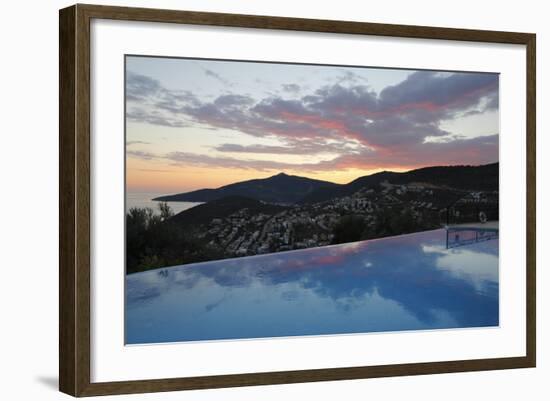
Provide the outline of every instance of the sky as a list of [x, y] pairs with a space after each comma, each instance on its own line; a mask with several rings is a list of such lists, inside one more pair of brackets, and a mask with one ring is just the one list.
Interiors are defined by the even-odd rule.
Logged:
[[171, 193], [218, 187], [243, 180], [268, 177], [281, 172], [339, 183], [347, 183], [358, 177], [385, 170], [402, 171], [433, 165], [479, 165], [498, 161], [499, 103], [499, 74], [276, 63], [126, 56], [126, 150], [127, 190], [137, 192]]

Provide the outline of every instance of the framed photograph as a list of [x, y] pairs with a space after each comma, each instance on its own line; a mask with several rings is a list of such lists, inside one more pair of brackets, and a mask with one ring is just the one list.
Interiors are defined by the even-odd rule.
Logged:
[[535, 34], [258, 16], [81, 5], [60, 10], [60, 390], [74, 396], [84, 396], [535, 367]]

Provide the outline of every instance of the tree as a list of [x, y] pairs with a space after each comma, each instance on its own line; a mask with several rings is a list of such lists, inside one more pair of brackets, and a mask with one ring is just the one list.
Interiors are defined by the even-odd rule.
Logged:
[[347, 216], [343, 216], [338, 223], [334, 226], [333, 233], [334, 237], [332, 243], [335, 244], [358, 241], [363, 239], [363, 234], [367, 228], [365, 220], [361, 216], [349, 215]]
[[132, 273], [157, 268], [216, 259], [221, 259], [225, 257], [223, 250], [204, 243], [204, 241], [188, 234], [189, 229], [170, 218], [174, 215], [169, 206], [164, 202], [159, 205], [160, 215], [156, 214], [149, 208], [133, 208], [128, 211], [126, 218], [126, 273]]
[[162, 221], [166, 221], [167, 220], [174, 215], [174, 214], [171, 208], [168, 204], [167, 202], [160, 202], [158, 206], [160, 211], [160, 216]]

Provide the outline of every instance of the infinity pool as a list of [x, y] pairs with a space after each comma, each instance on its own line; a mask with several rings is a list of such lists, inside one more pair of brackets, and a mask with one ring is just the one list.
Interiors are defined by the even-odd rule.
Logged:
[[499, 322], [498, 239], [446, 249], [446, 230], [441, 229], [389, 238], [296, 251], [172, 267], [128, 275], [126, 279], [126, 300], [125, 327], [127, 344], [334, 334], [497, 326]]

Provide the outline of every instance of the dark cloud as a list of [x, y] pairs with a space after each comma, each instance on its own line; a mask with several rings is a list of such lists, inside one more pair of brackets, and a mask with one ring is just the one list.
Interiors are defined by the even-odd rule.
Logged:
[[388, 147], [398, 147], [409, 146], [413, 144], [422, 143], [426, 137], [437, 137], [449, 135], [449, 132], [440, 129], [435, 122], [431, 122], [422, 124], [412, 121], [401, 115], [397, 115], [375, 120], [363, 127], [362, 133], [364, 138], [370, 145], [381, 148]]
[[419, 109], [434, 112], [452, 113], [454, 111], [477, 105], [482, 97], [492, 95], [498, 90], [499, 79], [497, 74], [471, 73], [459, 73], [447, 75], [429, 71], [419, 71], [410, 75], [402, 82], [396, 85], [385, 88], [380, 94], [380, 102], [383, 109], [387, 110], [412, 111]]
[[317, 90], [314, 95], [306, 96], [302, 100], [313, 110], [332, 115], [350, 114], [362, 117], [374, 115], [379, 112], [379, 101], [375, 92], [365, 85], [345, 86], [338, 84], [326, 86]]

